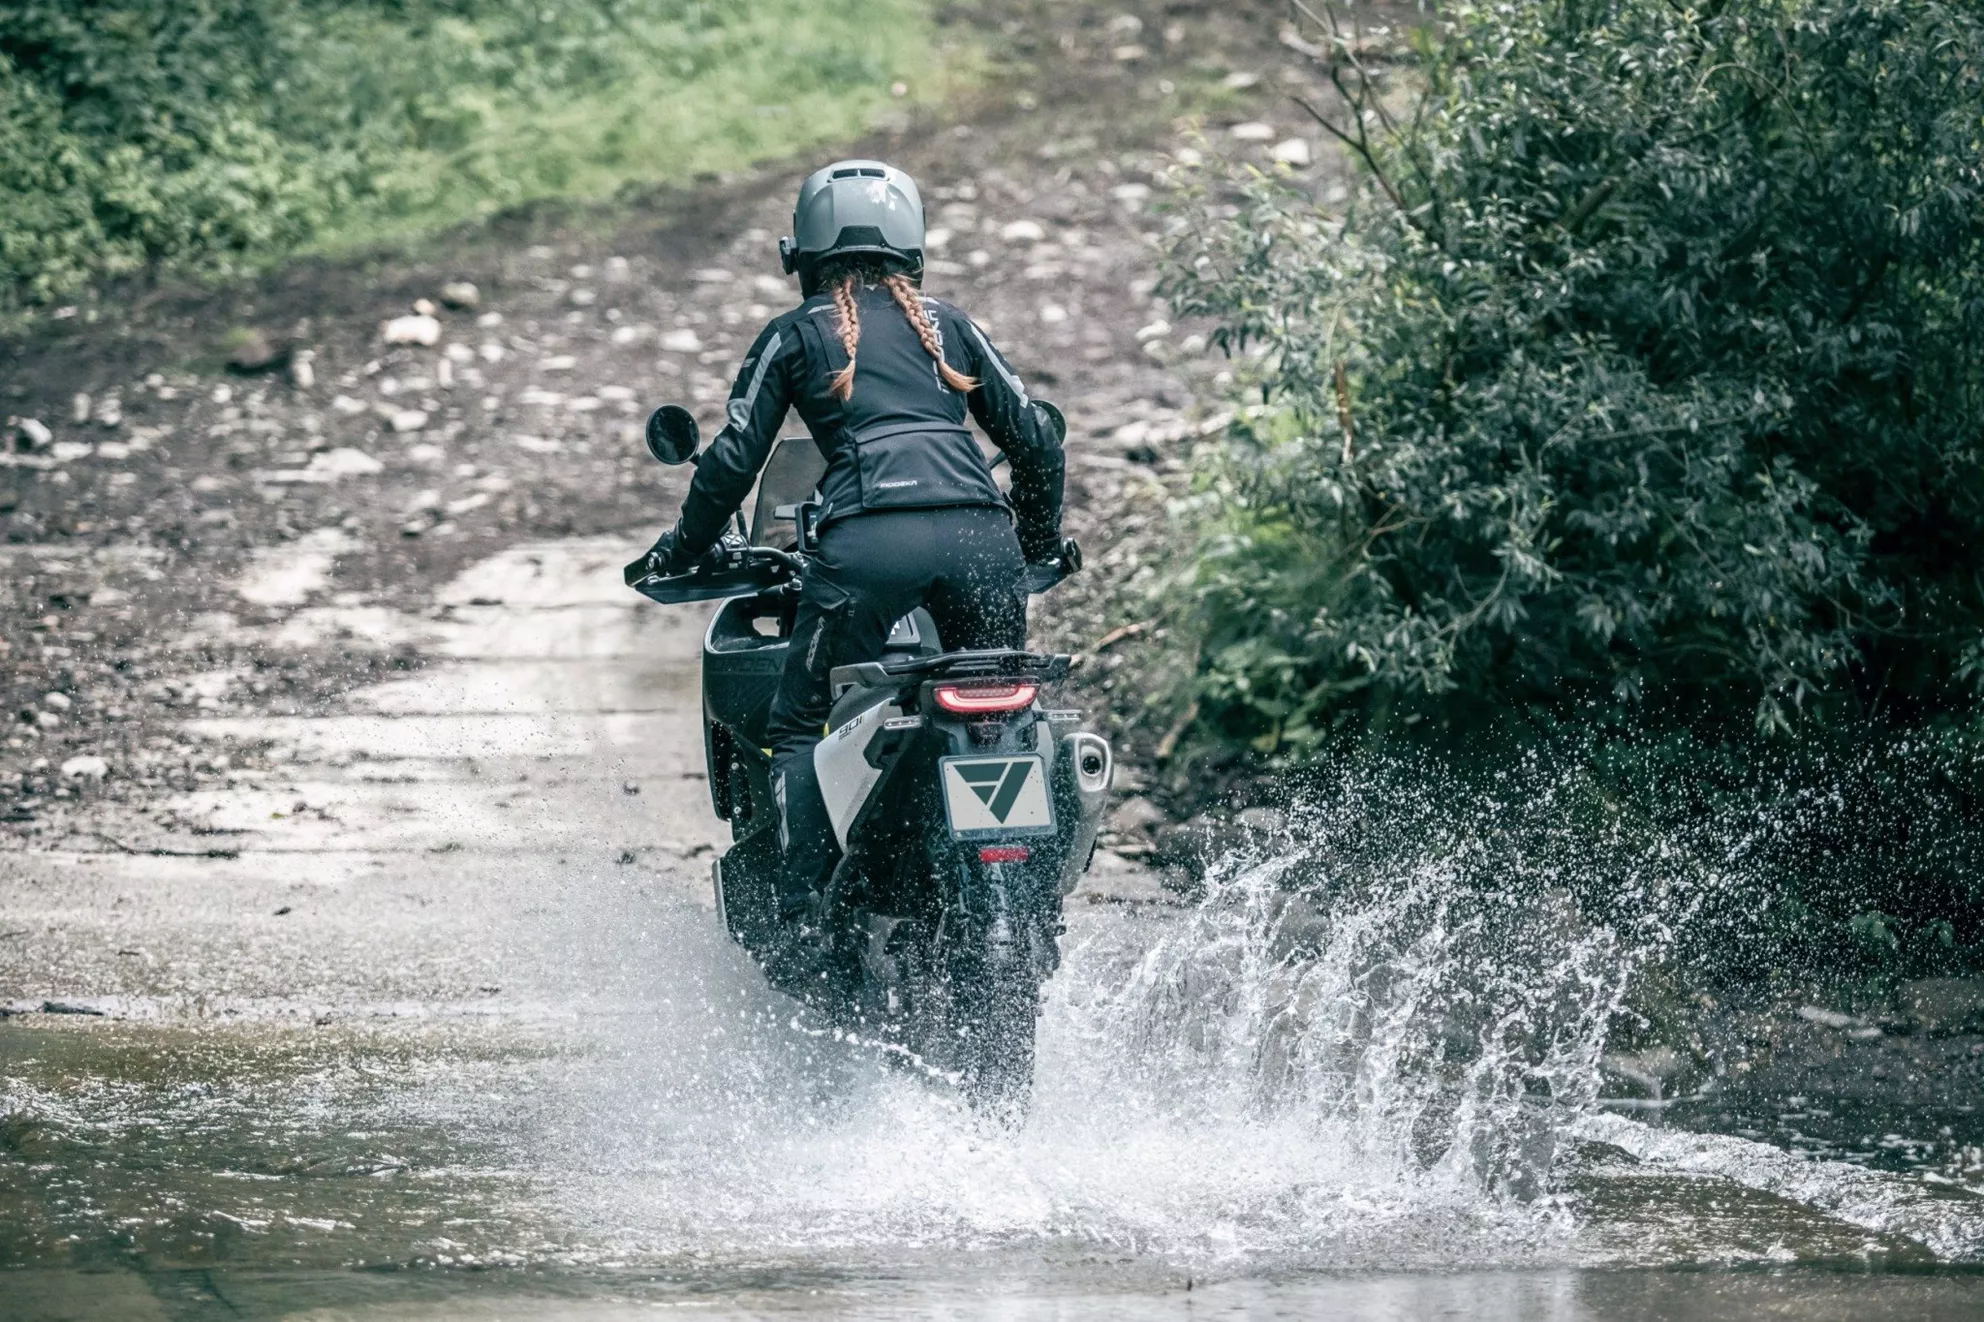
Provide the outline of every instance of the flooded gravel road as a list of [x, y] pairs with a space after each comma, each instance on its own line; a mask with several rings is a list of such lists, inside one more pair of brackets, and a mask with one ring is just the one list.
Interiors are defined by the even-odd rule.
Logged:
[[[292, 637], [395, 629], [444, 662], [365, 691], [337, 715], [196, 720], [208, 739], [273, 740], [281, 774], [183, 798], [174, 809], [237, 855], [9, 854], [0, 954], [0, 1302], [3, 1318], [613, 1318], [692, 1308], [698, 1316], [989, 1317], [1958, 1318], [1984, 1313], [1984, 1200], [1916, 1172], [1804, 1153], [1768, 1125], [1756, 1140], [1663, 1127], [1580, 1101], [1614, 952], [1589, 942], [1498, 977], [1521, 996], [1562, 986], [1547, 1042], [1520, 1062], [1484, 1034], [1465, 1052], [1442, 1046], [1467, 951], [1429, 876], [1335, 917], [1294, 974], [1261, 905], [1272, 888], [1243, 870], [1198, 910], [1176, 908], [1130, 866], [1111, 862], [1078, 897], [1042, 1028], [1038, 1105], [1021, 1131], [986, 1129], [942, 1089], [796, 1017], [719, 936], [705, 881], [718, 834], [701, 778], [694, 667], [701, 616], [651, 609], [617, 586], [618, 544], [567, 541], [521, 548], [463, 574], [426, 615], [349, 621], [328, 605], [290, 616]], [[1551, 1106], [1510, 1081], [1555, 1078]], [[1386, 987], [1369, 982], [1372, 951], [1385, 951]]]

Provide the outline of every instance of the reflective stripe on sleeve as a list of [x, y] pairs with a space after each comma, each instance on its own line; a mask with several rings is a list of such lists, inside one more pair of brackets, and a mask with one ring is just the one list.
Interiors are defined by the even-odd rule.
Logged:
[[1023, 383], [1008, 367], [1001, 356], [992, 348], [975, 322], [967, 320], [967, 324], [996, 370], [1009, 387], [1018, 395], [1022, 408], [1031, 405]]
[[747, 431], [755, 404], [763, 384], [767, 371], [775, 358], [781, 342], [781, 335], [775, 331], [760, 357], [745, 395], [730, 402], [727, 409], [727, 419], [731, 427], [740, 433]]

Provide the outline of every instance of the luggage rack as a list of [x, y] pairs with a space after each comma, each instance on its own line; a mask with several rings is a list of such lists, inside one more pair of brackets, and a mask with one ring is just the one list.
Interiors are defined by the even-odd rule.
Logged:
[[1071, 668], [1071, 657], [1065, 654], [1045, 655], [1010, 649], [948, 652], [932, 656], [840, 666], [830, 671], [830, 685], [836, 698], [852, 687], [884, 688], [911, 680], [994, 678], [1027, 678], [1042, 682], [1056, 682], [1067, 678]]

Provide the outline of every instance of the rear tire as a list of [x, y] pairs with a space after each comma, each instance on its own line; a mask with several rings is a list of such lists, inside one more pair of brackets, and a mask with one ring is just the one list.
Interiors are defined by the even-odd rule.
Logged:
[[973, 984], [953, 988], [952, 1032], [958, 1048], [958, 1063], [964, 1092], [975, 1109], [1013, 1127], [1024, 1121], [1030, 1105], [1034, 1070], [1040, 981], [1025, 965], [1016, 968], [981, 972]]

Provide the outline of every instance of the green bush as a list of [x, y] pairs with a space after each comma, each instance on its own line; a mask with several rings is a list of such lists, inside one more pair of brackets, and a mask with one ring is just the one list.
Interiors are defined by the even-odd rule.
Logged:
[[680, 179], [702, 170], [727, 170], [863, 131], [898, 77], [923, 86], [941, 72], [924, 0], [850, 0], [828, 7], [797, 0], [718, 4], [694, 0], [19, 0], [0, 8], [0, 185], [11, 201], [0, 217], [0, 301], [49, 301], [93, 278], [163, 261], [225, 273], [303, 246], [330, 247], [409, 235], [538, 198], [605, 196], [626, 182]]
[[1343, 210], [1317, 206], [1288, 179], [1258, 174], [1208, 189], [1177, 232], [1172, 290], [1182, 312], [1216, 318], [1222, 344], [1246, 350], [1254, 403], [1202, 466], [1202, 542], [1189, 580], [1202, 644], [1195, 691], [1208, 733], [1289, 755], [1342, 732], [1471, 727], [1522, 711], [1723, 731], [1968, 721], [1984, 668], [1984, 188], [1984, 10], [1958, 0], [1509, 0], [1450, 8], [1419, 40], [1409, 103], [1339, 40], [1329, 55], [1352, 109], [1330, 121], [1368, 159], [1365, 186]]

